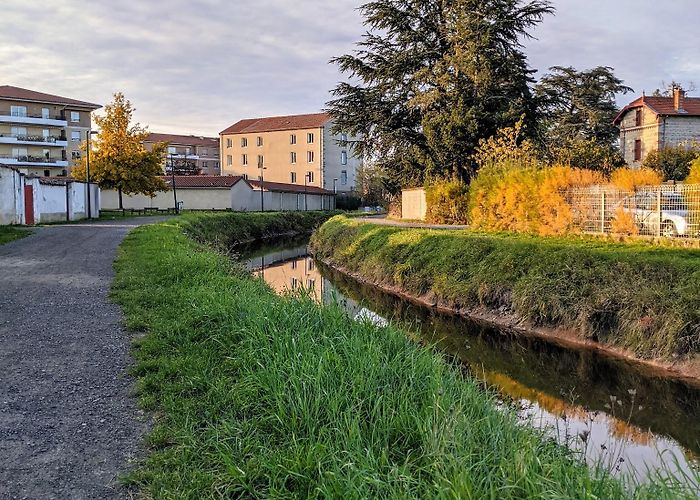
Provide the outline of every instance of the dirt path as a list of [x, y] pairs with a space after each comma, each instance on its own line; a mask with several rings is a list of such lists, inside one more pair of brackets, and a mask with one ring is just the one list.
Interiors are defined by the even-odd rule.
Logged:
[[128, 376], [130, 339], [120, 324], [122, 318], [119, 308], [107, 299], [113, 275], [112, 265], [118, 245], [133, 226], [159, 221], [163, 218], [136, 218], [131, 220], [40, 228], [30, 237], [0, 246], [0, 498], [123, 498], [129, 493], [119, 487], [117, 478], [140, 453], [142, 436], [148, 425], [131, 396], [133, 382]]

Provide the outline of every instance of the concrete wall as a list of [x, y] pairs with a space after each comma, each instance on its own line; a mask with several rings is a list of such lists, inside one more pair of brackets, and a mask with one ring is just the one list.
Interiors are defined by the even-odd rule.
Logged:
[[260, 211], [264, 199], [264, 211], [299, 211], [330, 210], [335, 208], [335, 200], [333, 195], [325, 195], [297, 193], [272, 192], [264, 191], [262, 201], [260, 191], [252, 189], [251, 186], [244, 182], [239, 182], [231, 189], [232, 197], [232, 207], [234, 211]]
[[67, 205], [68, 201], [67, 187], [58, 185], [48, 185], [39, 183], [38, 179], [34, 179], [33, 186], [34, 184], [35, 223], [42, 223], [59, 222], [67, 220]]
[[425, 190], [421, 187], [416, 189], [408, 189], [402, 191], [402, 219], [413, 220], [425, 220], [427, 212], [427, 207]]
[[0, 167], [0, 225], [19, 224], [24, 223], [24, 214], [23, 205], [24, 201], [23, 194], [23, 185], [22, 180], [23, 176], [18, 172], [12, 169]]
[[[190, 210], [231, 209], [231, 191], [227, 188], [177, 188], [177, 194], [178, 202], [183, 202], [183, 209]], [[172, 190], [156, 193], [154, 197], [142, 195], [123, 195], [123, 208], [130, 209], [158, 208], [163, 209], [174, 208], [174, 198]], [[101, 192], [102, 200], [102, 208], [107, 209], [119, 209], [118, 191], [105, 190]]]

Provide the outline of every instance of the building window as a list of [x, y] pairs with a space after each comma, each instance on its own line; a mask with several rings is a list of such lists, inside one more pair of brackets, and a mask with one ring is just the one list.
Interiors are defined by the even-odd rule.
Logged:
[[227, 166], [232, 166], [232, 155], [227, 155], [226, 160]]
[[232, 140], [231, 138], [227, 138], [227, 143], [226, 141], [227, 147], [227, 148], [231, 148], [232, 146]]
[[214, 163], [214, 168], [218, 169], [219, 167], [219, 163], [218, 161]]
[[314, 134], [312, 133], [308, 133], [307, 136], [307, 143], [309, 144], [313, 144], [314, 142]]
[[72, 160], [77, 160], [81, 159], [81, 152], [79, 151], [72, 151], [71, 154]]
[[50, 115], [49, 109], [47, 108], [42, 108], [42, 119], [49, 119]]
[[170, 146], [169, 148], [168, 146], [168, 154], [172, 155], [177, 154], [177, 150], [176, 147], [174, 147]]
[[347, 165], [348, 161], [348, 156], [346, 151], [342, 151], [341, 154], [341, 164], [343, 165]]
[[290, 175], [290, 182], [293, 184], [297, 182], [297, 179], [296, 172], [291, 172]]
[[342, 133], [340, 137], [341, 144], [344, 145], [346, 144], [348, 140], [348, 136], [346, 133]]
[[313, 183], [314, 181], [314, 173], [311, 171], [309, 171], [306, 176], [306, 179], [307, 177], [309, 183]]
[[296, 164], [297, 162], [297, 153], [295, 152], [291, 152], [290, 155], [290, 161], [292, 164]]
[[309, 258], [307, 262], [308, 262], [308, 271], [310, 272], [315, 270], [315, 263], [313, 259]]
[[342, 170], [341, 173], [341, 185], [347, 185], [348, 177], [347, 170]]
[[635, 127], [636, 125], [638, 127], [642, 125], [642, 111], [641, 109], [637, 109], [636, 111], [635, 118]]
[[258, 168], [262, 168], [264, 165], [264, 156], [262, 155], [258, 155]]
[[241, 157], [241, 162], [243, 166], [247, 166], [248, 164], [248, 156], [247, 154], [243, 154]]
[[296, 134], [291, 134], [290, 137], [290, 144], [293, 145], [297, 144], [297, 138]]
[[248, 142], [247, 138], [243, 137], [245, 138], [241, 138], [241, 147], [245, 148], [246, 147], [248, 146]]
[[634, 145], [634, 161], [640, 161], [642, 156], [642, 144], [640, 139], [636, 139]]
[[292, 261], [291, 264], [291, 268], [292, 270], [296, 270], [297, 268], [297, 261]]
[[71, 140], [74, 142], [78, 142], [81, 140], [80, 131], [72, 131], [71, 134]]
[[71, 122], [80, 122], [80, 113], [76, 111], [71, 111], [70, 115], [71, 117]]
[[208, 156], [208, 148], [207, 150], [206, 148], [202, 150], [202, 156]]
[[248, 174], [242, 174], [242, 178], [245, 180], [248, 180]]
[[18, 117], [26, 117], [27, 115], [27, 110], [26, 106], [11, 106], [11, 116]]
[[258, 147], [262, 147], [263, 145], [263, 138], [262, 136], [258, 136], [257, 139], [257, 145]]
[[24, 127], [12, 127], [11, 130], [11, 135], [16, 138], [26, 138], [27, 134], [27, 129]]
[[309, 291], [313, 291], [315, 288], [315, 280], [313, 279], [308, 279], [307, 282], [307, 288]]
[[190, 147], [186, 147], [185, 152], [186, 155], [190, 155], [191, 153], [191, 149]]
[[203, 169], [204, 168], [208, 168], [208, 162], [204, 161], [202, 164]]
[[50, 133], [49, 129], [43, 129], [42, 132], [42, 136], [46, 142], [47, 141], [50, 139]]
[[308, 151], [307, 154], [307, 159], [308, 163], [313, 163], [314, 161], [314, 152], [312, 151]]
[[44, 176], [46, 177], [50, 177], [51, 173], [50, 174], [50, 170], [44, 170]]

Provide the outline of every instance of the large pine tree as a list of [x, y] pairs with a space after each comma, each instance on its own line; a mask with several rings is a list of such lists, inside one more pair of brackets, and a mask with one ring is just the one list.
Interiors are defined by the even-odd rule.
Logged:
[[548, 0], [375, 0], [360, 7], [368, 30], [354, 53], [332, 59], [350, 79], [336, 87], [328, 107], [334, 118], [337, 130], [351, 133], [362, 138], [354, 146], [359, 154], [370, 158], [385, 167], [395, 187], [421, 183], [430, 178], [445, 177], [469, 178], [473, 172], [472, 155], [481, 139], [493, 136], [499, 128], [512, 125], [524, 114], [526, 123], [535, 119], [536, 106], [530, 91], [533, 71], [529, 69], [521, 42], [530, 36], [530, 30], [554, 10]]

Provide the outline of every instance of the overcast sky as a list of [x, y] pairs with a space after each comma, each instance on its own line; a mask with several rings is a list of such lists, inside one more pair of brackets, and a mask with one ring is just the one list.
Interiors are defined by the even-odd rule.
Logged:
[[[114, 91], [123, 91], [137, 109], [136, 118], [152, 131], [214, 135], [240, 118], [320, 111], [328, 99], [328, 91], [341, 77], [328, 60], [351, 50], [363, 31], [357, 8], [362, 0], [113, 0], [95, 1], [61, 0], [47, 3], [34, 0], [2, 0], [2, 27], [0, 31], [0, 84], [13, 85], [99, 103], [109, 102]], [[700, 30], [696, 29], [700, 8], [699, 0], [553, 0], [558, 14], [546, 18], [526, 47], [532, 67], [542, 71], [553, 65], [570, 65], [580, 69], [603, 65], [614, 66], [617, 74], [639, 94], [653, 91], [663, 81], [700, 82]]]

